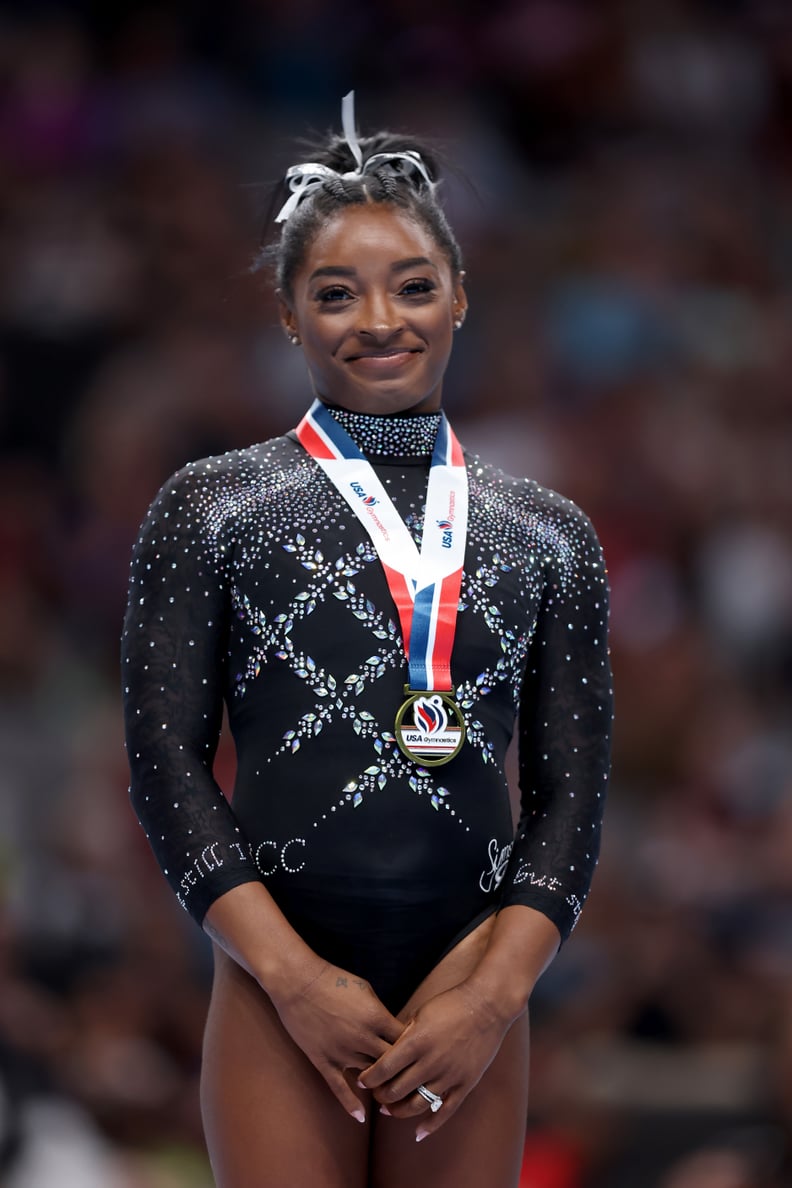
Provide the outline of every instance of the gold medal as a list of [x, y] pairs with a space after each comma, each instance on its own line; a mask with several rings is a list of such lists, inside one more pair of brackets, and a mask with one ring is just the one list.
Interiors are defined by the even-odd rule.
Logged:
[[460, 750], [465, 740], [465, 726], [461, 711], [450, 693], [436, 690], [416, 691], [405, 685], [406, 699], [396, 715], [395, 732], [397, 743], [404, 754], [413, 761], [424, 766], [437, 766], [449, 762]]

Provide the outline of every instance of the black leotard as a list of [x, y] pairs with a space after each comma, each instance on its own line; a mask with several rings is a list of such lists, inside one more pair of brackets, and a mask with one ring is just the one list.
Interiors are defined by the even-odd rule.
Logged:
[[[214, 899], [239, 884], [261, 878], [299, 934], [321, 955], [369, 980], [385, 1002], [395, 1010], [447, 949], [487, 913], [509, 904], [526, 904], [549, 916], [565, 938], [577, 920], [596, 862], [609, 759], [611, 692], [606, 637], [607, 582], [602, 558], [591, 524], [572, 503], [530, 481], [513, 479], [467, 455], [470, 500], [468, 537], [452, 672], [468, 730], [463, 751], [444, 767], [422, 768], [405, 757], [394, 743], [394, 721], [408, 676], [397, 616], [373, 544], [340, 496], [291, 433], [260, 445], [188, 465], [164, 486], [148, 513], [135, 549], [123, 646], [126, 723], [134, 805], [161, 865], [182, 904], [199, 922]], [[332, 411], [370, 460], [418, 542], [437, 414], [392, 418]], [[231, 807], [211, 776], [225, 698], [239, 767]], [[514, 833], [503, 761], [519, 709], [521, 819]]]

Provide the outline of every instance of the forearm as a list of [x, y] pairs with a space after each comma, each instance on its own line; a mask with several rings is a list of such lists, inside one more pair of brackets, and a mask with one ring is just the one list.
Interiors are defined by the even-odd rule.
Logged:
[[255, 881], [237, 886], [214, 901], [202, 922], [205, 932], [274, 998], [299, 993], [319, 974], [326, 964], [302, 939], [289, 923], [263, 884]]
[[525, 1011], [534, 986], [559, 949], [561, 938], [557, 927], [542, 913], [524, 905], [511, 905], [501, 910], [496, 919], [486, 951], [465, 984], [469, 991], [494, 1014], [510, 1023]]

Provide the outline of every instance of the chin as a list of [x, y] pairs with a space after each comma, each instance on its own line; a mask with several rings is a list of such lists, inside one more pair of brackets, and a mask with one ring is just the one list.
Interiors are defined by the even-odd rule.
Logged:
[[427, 412], [437, 412], [440, 408], [440, 391], [423, 394], [389, 392], [380, 390], [376, 391], [336, 393], [318, 396], [324, 403], [343, 408], [349, 411], [377, 415], [392, 415]]

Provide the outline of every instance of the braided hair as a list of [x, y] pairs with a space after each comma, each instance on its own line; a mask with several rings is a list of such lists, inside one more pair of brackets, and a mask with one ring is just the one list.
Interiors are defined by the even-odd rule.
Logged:
[[[439, 173], [439, 163], [435, 153], [414, 138], [383, 131], [359, 140], [364, 166], [368, 160], [379, 153], [418, 153], [432, 184], [427, 183], [417, 171], [408, 175], [394, 170], [388, 162], [375, 165], [364, 173], [357, 172], [357, 165], [350, 146], [342, 136], [334, 135], [323, 145], [309, 148], [305, 159], [334, 171], [336, 175], [325, 178], [319, 186], [303, 198], [282, 225], [279, 236], [262, 251], [258, 263], [273, 266], [277, 286], [287, 300], [292, 299], [294, 278], [320, 228], [335, 215], [349, 206], [369, 204], [390, 205], [402, 211], [425, 229], [443, 252], [454, 276], [462, 270], [462, 257], [458, 243], [436, 196], [435, 186]], [[274, 199], [282, 197], [280, 185]]]

